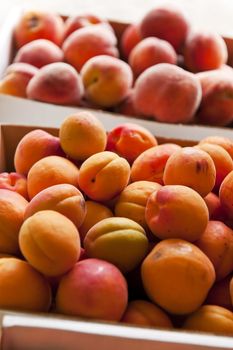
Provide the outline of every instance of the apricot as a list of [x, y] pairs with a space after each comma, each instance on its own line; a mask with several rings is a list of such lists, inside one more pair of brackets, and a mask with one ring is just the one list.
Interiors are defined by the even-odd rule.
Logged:
[[201, 85], [196, 76], [192, 73], [186, 71], [180, 67], [167, 63], [160, 63], [145, 70], [138, 78], [135, 83], [134, 90], [134, 104], [136, 112], [145, 117], [152, 117], [159, 122], [176, 123], [187, 123], [192, 121], [201, 101]]
[[200, 149], [208, 153], [211, 157], [214, 163], [216, 171], [216, 177], [214, 189], [216, 191], [218, 191], [221, 184], [224, 179], [233, 169], [233, 161], [227, 151], [220, 146], [212, 144], [204, 143], [203, 143], [196, 146]]
[[79, 75], [75, 69], [67, 63], [61, 62], [56, 62], [47, 65], [41, 68], [37, 74], [31, 79], [27, 87], [27, 98], [37, 100], [39, 101], [57, 104], [72, 105], [79, 105], [83, 94], [83, 87], [81, 79]]
[[84, 240], [84, 248], [87, 255], [92, 258], [96, 258], [105, 260], [117, 266], [121, 271], [125, 273], [132, 270], [137, 266], [138, 266], [147, 253], [148, 249], [148, 241], [144, 229], [134, 221], [127, 218], [119, 217], [113, 217], [104, 219], [94, 225], [87, 233]]
[[65, 60], [74, 67], [79, 72], [86, 61], [87, 62], [91, 58], [98, 55], [107, 55], [115, 57], [119, 56], [118, 50], [116, 46], [117, 42], [117, 39], [114, 33], [109, 28], [102, 24], [97, 24], [93, 26], [87, 26], [77, 30], [68, 36], [64, 42], [62, 48], [64, 52]]
[[213, 305], [217, 305], [228, 309], [232, 311], [233, 311], [233, 306], [231, 301], [230, 288], [231, 275], [228, 275], [227, 277], [215, 283], [212, 288], [211, 288], [205, 301], [205, 304]]
[[225, 210], [222, 205], [218, 196], [212, 192], [210, 192], [205, 198], [204, 196], [204, 200], [208, 208], [209, 214], [209, 218], [212, 220], [217, 220], [225, 222], [226, 218], [227, 220], [227, 215]]
[[84, 198], [81, 192], [77, 188], [72, 185], [63, 183], [49, 187], [43, 190], [36, 195], [32, 199], [26, 208], [24, 218], [26, 219], [34, 214], [39, 211], [44, 210], [53, 210], [58, 212], [62, 214], [72, 221], [77, 228], [81, 226], [84, 220], [86, 213], [86, 207]]
[[142, 39], [141, 34], [139, 29], [139, 25], [136, 23], [132, 23], [127, 26], [122, 35], [120, 41], [120, 46], [123, 57], [128, 60], [129, 55], [132, 50]]
[[202, 100], [197, 115], [197, 121], [203, 124], [213, 125], [220, 126], [225, 126], [229, 124], [233, 121], [233, 98], [232, 100], [233, 90], [232, 73], [225, 73], [214, 71], [210, 71], [208, 72], [204, 72], [197, 74], [197, 76], [201, 84], [202, 88]]
[[24, 62], [32, 65], [38, 68], [40, 68], [45, 65], [56, 62], [60, 62], [63, 61], [63, 53], [61, 49], [51, 41], [44, 39], [39, 39], [28, 43], [21, 47], [18, 51], [14, 59], [14, 62]]
[[78, 183], [78, 169], [72, 162], [67, 159], [57, 156], [48, 156], [37, 161], [30, 169], [28, 174], [27, 183], [28, 193], [30, 200], [37, 194], [48, 187], [59, 184], [69, 184], [77, 187]]
[[227, 57], [228, 57], [226, 44], [223, 39], [219, 34], [213, 32], [203, 31], [196, 31], [189, 34], [185, 42], [184, 51], [184, 62], [187, 69], [194, 72], [198, 72], [202, 71], [213, 70], [219, 68], [223, 64], [227, 63]]
[[83, 222], [79, 229], [80, 236], [82, 240], [83, 241], [87, 233], [90, 229], [93, 226], [100, 221], [107, 218], [112, 217], [114, 216], [111, 210], [106, 206], [102, 204], [92, 201], [87, 200], [85, 204], [86, 204], [86, 214]]
[[50, 308], [51, 302], [51, 290], [46, 278], [42, 275], [26, 262], [15, 258], [0, 258], [0, 305], [1, 309], [8, 309], [22, 311], [45, 312]]
[[84, 111], [75, 113], [67, 117], [62, 123], [59, 131], [59, 135], [61, 146], [65, 153], [70, 157], [77, 160], [84, 160], [96, 153], [104, 151], [106, 145], [107, 139], [106, 132], [102, 124], [93, 114], [89, 112]]
[[20, 228], [23, 223], [25, 210], [28, 203], [26, 199], [16, 192], [10, 190], [4, 189], [0, 189], [0, 253], [15, 254], [19, 254], [18, 236]]
[[181, 51], [189, 30], [189, 25], [188, 21], [185, 16], [179, 8], [174, 6], [170, 4], [169, 6], [159, 6], [149, 11], [143, 18], [140, 24], [140, 31], [143, 37], [149, 37], [154, 36], [167, 41], [174, 47], [177, 52]]
[[186, 241], [178, 239], [168, 239], [162, 241], [156, 245], [143, 262], [141, 268], [142, 279], [145, 290], [148, 296], [151, 300], [170, 313], [179, 315], [186, 314], [193, 312], [201, 306], [207, 295], [215, 280], [215, 273], [213, 265], [209, 259], [198, 247]]
[[108, 151], [103, 151], [95, 154], [90, 157], [81, 165], [78, 178], [79, 188], [91, 199], [97, 201], [107, 201], [114, 198], [116, 196], [126, 187], [129, 181], [130, 173], [130, 168], [129, 164], [125, 159], [120, 157], [116, 154]]
[[233, 336], [233, 313], [229, 310], [219, 306], [213, 305], [204, 305], [199, 309], [188, 317], [185, 322], [183, 326], [184, 329], [213, 333], [218, 334], [224, 334], [229, 336]]
[[7, 69], [3, 78], [0, 82], [0, 93], [3, 94], [13, 95], [14, 96], [26, 98], [26, 89], [29, 82], [34, 75], [38, 72], [37, 68], [31, 65], [24, 63], [12, 63]]
[[89, 59], [82, 67], [81, 72], [80, 71], [85, 91], [85, 96], [87, 100], [95, 104], [100, 107], [106, 108], [115, 106], [123, 100], [128, 94], [132, 85], [133, 81], [133, 74], [129, 65], [125, 62], [115, 57], [104, 55], [99, 55]]
[[157, 306], [150, 302], [143, 300], [134, 300], [129, 302], [126, 310], [121, 321], [121, 322], [135, 325], [152, 327], [161, 328], [173, 328], [172, 323], [169, 318], [164, 311], [163, 311]]
[[69, 315], [103, 320], [118, 321], [120, 320], [127, 306], [128, 294], [126, 280], [120, 271], [113, 265], [105, 261], [97, 259], [87, 259], [77, 263], [61, 280], [58, 289], [56, 297], [56, 305], [57, 311]]
[[228, 152], [232, 159], [233, 159], [233, 141], [230, 139], [226, 137], [220, 136], [210, 136], [202, 139], [199, 143], [199, 144], [208, 143], [214, 144], [218, 145], [222, 147]]
[[166, 144], [159, 145], [151, 148], [145, 151], [138, 156], [133, 163], [131, 169], [131, 178], [132, 182], [145, 180], [148, 181], [153, 181], [163, 185], [163, 175], [166, 163], [170, 156], [177, 151], [181, 149], [181, 147], [175, 144], [171, 143], [164, 143]]
[[84, 13], [84, 14], [68, 17], [64, 24], [64, 39], [65, 39], [72, 33], [77, 30], [90, 25], [94, 25], [100, 23], [105, 23], [106, 21], [95, 15], [90, 13]]
[[19, 235], [19, 243], [22, 254], [31, 265], [46, 276], [58, 276], [65, 273], [73, 267], [78, 260], [80, 255], [80, 240], [78, 231], [74, 224], [66, 217], [58, 212], [50, 210], [44, 210], [38, 212], [26, 219], [21, 227]]
[[60, 145], [59, 138], [53, 136], [49, 133], [40, 129], [36, 129], [31, 131], [24, 135], [18, 144], [15, 151], [14, 158], [14, 164], [16, 171], [21, 174], [27, 175], [29, 171], [33, 164], [35, 164], [39, 160], [45, 157], [52, 155], [59, 155], [57, 156], [63, 155]]
[[117, 200], [115, 207], [115, 215], [119, 217], [125, 217], [135, 221], [136, 222], [141, 225], [144, 229], [148, 229], [145, 217], [145, 210], [147, 201], [151, 194], [155, 191], [159, 190], [162, 186], [155, 182], [145, 181], [137, 181], [130, 184], [122, 191]]
[[25, 11], [19, 20], [15, 28], [14, 33], [15, 42], [17, 47], [21, 47], [27, 43], [37, 39], [46, 39], [51, 41], [60, 46], [62, 39], [63, 35], [64, 25], [62, 18], [58, 15], [54, 13], [39, 11]]
[[116, 153], [120, 156], [124, 157], [131, 164], [141, 153], [150, 148], [157, 145], [157, 140], [150, 131], [143, 127], [133, 123], [125, 123], [119, 125], [111, 130], [108, 134], [107, 140], [107, 144], [106, 149]]
[[178, 185], [168, 185], [159, 188], [150, 195], [147, 201], [145, 211], [145, 219], [150, 229], [155, 236], [161, 239], [172, 238], [178, 238], [193, 242], [200, 238], [206, 228], [209, 217], [208, 209], [204, 200], [198, 193], [189, 187]]
[[209, 221], [208, 225], [203, 233], [195, 243], [209, 258], [213, 264], [216, 274], [216, 280], [220, 280], [224, 278], [233, 271], [233, 231], [227, 226], [223, 222], [217, 221]]
[[175, 51], [171, 44], [168, 42], [155, 37], [149, 37], [142, 40], [134, 47], [130, 53], [128, 61], [133, 71], [135, 77], [138, 77], [143, 71], [152, 66], [160, 63], [164, 63], [177, 64], [177, 56]]
[[212, 159], [208, 153], [200, 149], [193, 147], [185, 147], [172, 154], [169, 158], [165, 166], [164, 172], [163, 179], [165, 185], [182, 185], [187, 186], [193, 189], [199, 193], [203, 198], [210, 192], [211, 192], [215, 184], [216, 178], [216, 171], [214, 163]]
[[231, 171], [225, 178], [222, 183], [219, 190], [219, 194], [220, 202], [227, 214], [230, 219], [232, 219], [233, 217], [233, 200], [232, 196], [233, 180], [233, 171]]
[[27, 180], [25, 176], [21, 174], [14, 172], [9, 173], [5, 172], [1, 173], [0, 174], [0, 189], [5, 189], [17, 192], [18, 193], [26, 199], [28, 199], [27, 186]]

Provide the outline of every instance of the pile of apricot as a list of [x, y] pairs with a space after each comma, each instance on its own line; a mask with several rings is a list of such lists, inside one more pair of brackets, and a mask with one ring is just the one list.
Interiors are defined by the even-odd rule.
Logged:
[[0, 93], [18, 96], [49, 103], [74, 106], [80, 106], [106, 110], [140, 118], [146, 118], [167, 123], [197, 123], [222, 126], [230, 125], [233, 121], [233, 88], [232, 49], [217, 32], [195, 29], [182, 11], [172, 5], [161, 5], [144, 14], [139, 22], [129, 24], [122, 33], [118, 26], [111, 25], [107, 20], [91, 14], [80, 14], [64, 20], [59, 14], [37, 11], [25, 11], [14, 28], [15, 55], [12, 64], [8, 67], [0, 82]]
[[58, 138], [39, 128], [28, 133], [18, 143], [14, 156], [15, 172], [0, 174], [0, 308], [39, 312], [51, 311], [56, 313], [100, 320], [108, 320], [160, 328], [176, 327], [219, 334], [233, 335], [233, 184], [233, 141], [223, 137], [209, 137], [192, 147], [184, 147], [171, 143], [158, 144], [156, 137], [143, 127], [131, 123], [122, 124], [107, 132], [99, 120], [89, 112], [80, 112], [67, 117], [60, 126]]

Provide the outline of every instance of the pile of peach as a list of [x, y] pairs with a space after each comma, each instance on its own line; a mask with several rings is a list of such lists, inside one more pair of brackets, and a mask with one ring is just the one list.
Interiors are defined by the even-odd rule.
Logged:
[[67, 117], [60, 127], [58, 138], [40, 129], [33, 130], [25, 135], [16, 147], [14, 158], [15, 172], [0, 174], [0, 308], [39, 312], [50, 311], [79, 317], [166, 328], [177, 327], [220, 334], [233, 335], [233, 151], [233, 141], [222, 137], [209, 137], [192, 147], [184, 147], [171, 143], [158, 144], [157, 140], [148, 130], [135, 124], [122, 124], [107, 133], [99, 120], [89, 112], [81, 112]]
[[102, 109], [137, 117], [148, 118], [167, 123], [198, 123], [212, 125], [225, 126], [233, 123], [233, 70], [227, 63], [231, 64], [230, 59], [231, 53], [222, 37], [214, 32], [200, 31], [194, 30], [184, 14], [177, 8], [172, 5], [154, 8], [144, 15], [140, 22], [128, 25], [122, 35], [106, 20], [91, 14], [86, 14], [70, 17], [65, 21], [58, 14], [33, 11], [24, 13], [15, 27], [14, 36], [16, 51], [13, 64], [8, 67], [0, 83], [0, 93], [13, 95], [50, 103]]

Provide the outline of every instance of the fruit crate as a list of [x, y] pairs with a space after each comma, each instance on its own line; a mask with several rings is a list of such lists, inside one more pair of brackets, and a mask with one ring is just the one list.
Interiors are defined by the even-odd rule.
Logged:
[[[1, 60], [0, 65], [0, 78], [2, 78], [7, 67], [11, 63], [15, 53], [13, 38], [13, 31], [15, 26], [22, 14], [25, 9], [21, 7], [16, 7], [7, 17], [5, 21], [0, 29], [0, 33], [1, 39], [0, 46], [1, 50], [5, 53]], [[7, 99], [5, 99], [5, 95], [0, 94], [1, 108], [4, 109], [4, 118], [7, 118], [7, 112], [9, 116], [11, 107], [18, 111], [18, 107], [20, 106], [21, 102], [20, 103], [21, 98], [11, 96]], [[117, 38], [120, 39], [124, 30], [127, 27], [128, 23], [110, 19], [109, 21], [113, 28], [115, 32]], [[231, 60], [233, 40], [228, 29], [226, 32], [220, 33], [224, 38], [225, 42], [227, 43], [229, 58]], [[181, 5], [187, 10], [189, 6], [186, 7], [184, 2], [181, 1]], [[35, 109], [39, 109], [40, 104], [35, 105]], [[16, 114], [14, 119], [19, 121], [19, 118]], [[5, 122], [1, 114], [0, 121]], [[203, 9], [207, 10], [206, 5]], [[49, 104], [43, 102], [46, 106]], [[108, 114], [108, 111], [102, 112]], [[66, 19], [67, 15], [62, 18]], [[189, 14], [191, 19], [193, 16]], [[63, 107], [59, 105], [59, 109]], [[115, 112], [114, 115], [119, 116]], [[30, 118], [34, 118], [34, 116], [30, 116]], [[152, 121], [156, 124], [158, 122]], [[43, 119], [40, 121], [43, 123]], [[81, 13], [83, 11], [78, 11]], [[196, 26], [200, 25], [200, 23]], [[195, 22], [194, 27], [195, 29]]]
[[[18, 313], [10, 311], [1, 310], [0, 315], [2, 332], [0, 348], [4, 350], [54, 350], [77, 349], [77, 343], [80, 350], [94, 349], [113, 350], [117, 350], [120, 348], [123, 350], [135, 350], [145, 348], [148, 350], [156, 349], [165, 350], [171, 349], [178, 350], [204, 350], [213, 349], [220, 350], [233, 349], [233, 338], [223, 336], [177, 330], [163, 330], [152, 328], [130, 326], [117, 323], [93, 321], [89, 321], [78, 318], [67, 317], [53, 313], [48, 314], [36, 313]], [[56, 136], [58, 135], [58, 128], [60, 121], [56, 120], [55, 127], [44, 126], [40, 126], [40, 124], [28, 125], [26, 119], [21, 118], [22, 125], [6, 124], [0, 126], [0, 171], [9, 171], [13, 169], [13, 158], [16, 147], [20, 139], [27, 133], [35, 129], [40, 128]], [[194, 145], [197, 141], [198, 132], [195, 139], [195, 134], [187, 134], [187, 130], [183, 131], [186, 138], [178, 138], [174, 130], [169, 133], [167, 129], [165, 134], [153, 128], [153, 132], [157, 138], [159, 143], [170, 142], [172, 141], [184, 146], [189, 146]], [[109, 130], [118, 123], [118, 119], [110, 115], [106, 117], [104, 114], [103, 118], [107, 118]], [[184, 125], [180, 128], [187, 128]]]

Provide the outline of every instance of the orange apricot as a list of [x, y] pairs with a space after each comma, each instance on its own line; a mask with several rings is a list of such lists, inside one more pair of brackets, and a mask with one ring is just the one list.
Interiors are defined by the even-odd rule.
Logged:
[[193, 189], [199, 193], [204, 198], [213, 188], [215, 184], [216, 178], [216, 171], [214, 163], [212, 159], [209, 154], [202, 150], [198, 149], [194, 147], [185, 147], [171, 155], [166, 164], [164, 172], [163, 180], [165, 185], [182, 185], [187, 186]]
[[91, 199], [97, 201], [106, 201], [112, 199], [120, 193], [127, 185], [129, 181], [130, 173], [130, 168], [129, 164], [125, 159], [120, 157], [116, 154], [108, 151], [103, 151], [105, 152], [100, 152], [93, 155], [86, 160], [84, 162], [80, 168], [78, 180], [79, 186], [82, 191]]
[[187, 186], [177, 185], [168, 185], [159, 188], [150, 195], [146, 204], [145, 214], [145, 218], [148, 225], [153, 234], [160, 239], [173, 238], [180, 238], [192, 242], [198, 240], [206, 228], [209, 218], [208, 209], [203, 198], [195, 191]]
[[167, 239], [158, 243], [144, 260], [141, 266], [141, 272], [144, 288], [149, 298], [154, 302], [170, 313], [179, 314], [188, 314], [193, 312], [201, 306], [207, 295], [215, 280], [215, 273], [213, 265], [207, 256], [196, 246], [186, 241], [178, 239]]

